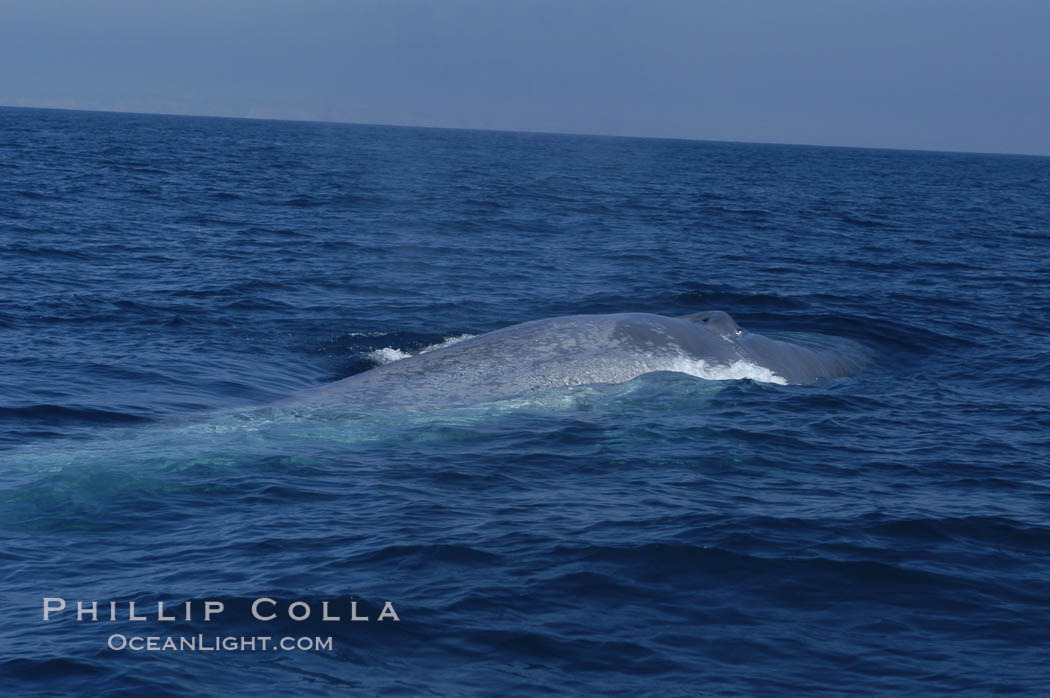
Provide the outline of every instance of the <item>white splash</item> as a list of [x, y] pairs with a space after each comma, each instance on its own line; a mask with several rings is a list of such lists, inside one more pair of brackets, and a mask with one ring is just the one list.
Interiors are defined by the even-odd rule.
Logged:
[[682, 357], [672, 361], [670, 366], [664, 370], [676, 371], [707, 380], [714, 380], [718, 381], [748, 379], [760, 382], [787, 385], [788, 381], [767, 368], [742, 360], [738, 360], [730, 364], [713, 364], [700, 360]]
[[438, 349], [444, 348], [465, 340], [475, 337], [477, 335], [465, 334], [467, 333], [446, 338], [446, 339], [441, 342], [423, 348], [419, 353], [422, 354]]
[[380, 348], [365, 355], [378, 365], [382, 365], [406, 358], [410, 358], [413, 355], [396, 348], [390, 347]]
[[467, 334], [462, 334], [446, 338], [440, 342], [425, 347], [415, 354], [410, 353], [394, 347], [387, 347], [375, 350], [366, 354], [368, 358], [378, 365], [382, 365], [396, 361], [450, 346], [461, 341], [472, 338], [477, 335]]

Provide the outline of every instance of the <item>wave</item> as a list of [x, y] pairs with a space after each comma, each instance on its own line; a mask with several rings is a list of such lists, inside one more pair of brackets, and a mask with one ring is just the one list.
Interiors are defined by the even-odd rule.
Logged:
[[19, 407], [0, 407], [0, 422], [9, 422], [20, 424], [26, 423], [56, 425], [69, 424], [113, 424], [148, 423], [155, 420], [135, 414], [88, 408], [77, 408], [47, 404]]

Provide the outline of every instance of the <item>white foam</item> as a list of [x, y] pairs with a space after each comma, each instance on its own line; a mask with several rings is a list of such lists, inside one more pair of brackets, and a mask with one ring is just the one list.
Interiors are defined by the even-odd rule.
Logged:
[[441, 342], [423, 348], [419, 353], [422, 354], [438, 349], [444, 348], [465, 340], [472, 338], [477, 335], [467, 334], [459, 335], [447, 338]]
[[378, 365], [382, 365], [413, 356], [444, 348], [459, 342], [477, 336], [470, 334], [462, 334], [446, 338], [440, 342], [425, 347], [416, 354], [409, 353], [397, 348], [391, 347], [387, 347], [375, 350], [365, 355]]
[[667, 370], [685, 373], [702, 379], [718, 381], [748, 379], [760, 382], [787, 385], [789, 381], [774, 373], [769, 369], [741, 360], [736, 361], [730, 364], [713, 364], [700, 360], [682, 357], [672, 360]]
[[366, 356], [378, 365], [386, 364], [395, 361], [411, 357], [413, 355], [399, 349], [391, 347], [387, 347], [369, 352]]

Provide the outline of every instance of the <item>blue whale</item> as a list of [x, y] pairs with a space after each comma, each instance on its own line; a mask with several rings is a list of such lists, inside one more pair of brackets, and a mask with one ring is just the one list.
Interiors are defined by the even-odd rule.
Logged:
[[805, 384], [850, 375], [864, 362], [857, 352], [839, 351], [826, 344], [806, 345], [773, 339], [741, 329], [729, 314], [722, 311], [707, 311], [679, 317], [642, 313], [561, 316], [518, 324], [398, 360], [309, 391], [308, 401], [319, 406], [353, 404], [359, 407], [463, 406], [511, 398], [546, 389], [598, 383], [620, 383], [653, 371], [677, 371], [712, 380], [745, 378], [783, 384]]

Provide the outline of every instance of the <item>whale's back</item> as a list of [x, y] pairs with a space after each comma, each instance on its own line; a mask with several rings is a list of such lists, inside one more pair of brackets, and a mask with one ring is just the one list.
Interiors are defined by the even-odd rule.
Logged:
[[421, 407], [431, 405], [454, 406], [502, 399], [539, 390], [584, 384], [625, 382], [650, 371], [681, 370], [701, 351], [711, 361], [731, 362], [733, 356], [729, 345], [713, 335], [704, 347], [699, 346], [695, 330], [680, 321], [658, 315], [627, 313], [623, 314], [566, 316], [527, 322], [468, 339], [446, 347], [390, 363], [317, 389], [313, 395], [320, 402], [352, 399], [366, 405]]
[[807, 383], [849, 374], [859, 366], [833, 351], [806, 347], [738, 330], [735, 324], [711, 327], [688, 316], [683, 319], [644, 313], [561, 316], [507, 327], [369, 370], [311, 391], [308, 399], [317, 406], [344, 405], [383, 409], [426, 409], [463, 406], [506, 399], [541, 390], [598, 383], [621, 383], [654, 371], [674, 371], [714, 380], [747, 378], [774, 383]]

